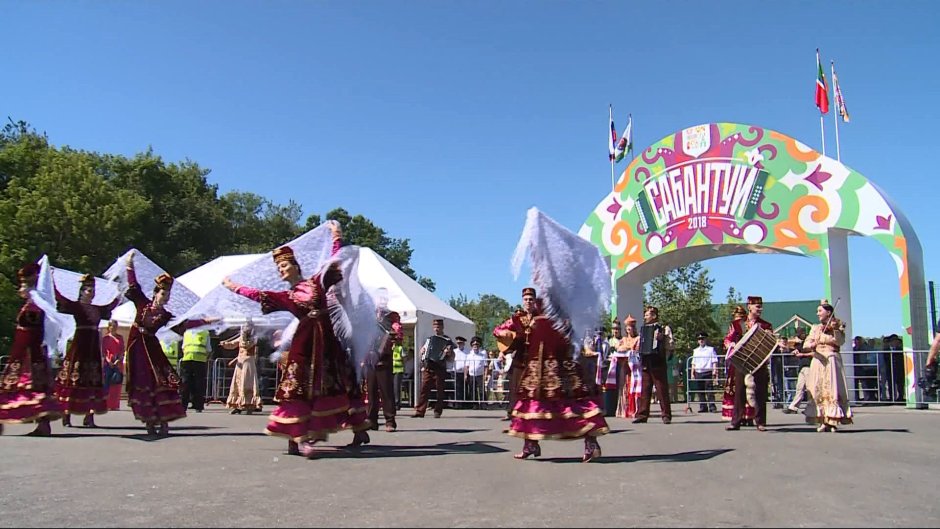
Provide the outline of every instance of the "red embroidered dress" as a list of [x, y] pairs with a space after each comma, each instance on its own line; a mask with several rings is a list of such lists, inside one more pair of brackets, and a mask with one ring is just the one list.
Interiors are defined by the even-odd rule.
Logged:
[[[153, 307], [150, 300], [143, 292], [132, 270], [127, 270], [129, 288], [124, 296], [133, 301], [137, 309], [136, 317], [128, 337], [126, 360], [126, 386], [129, 404], [133, 411], [136, 419], [145, 423], [169, 422], [187, 416], [179, 394], [180, 378], [164, 353], [156, 333], [172, 319], [173, 315], [164, 308]], [[205, 324], [204, 320], [190, 320], [181, 325], [185, 328], [196, 327]]]
[[7, 364], [0, 379], [0, 424], [33, 422], [43, 418], [55, 419], [61, 416], [61, 407], [52, 394], [51, 370], [43, 342], [44, 330], [44, 312], [31, 301], [25, 301], [16, 318], [16, 327]]
[[512, 362], [524, 362], [523, 372], [516, 391], [517, 400], [513, 410], [509, 435], [530, 440], [555, 439], [575, 439], [587, 436], [594, 437], [609, 433], [609, 429], [598, 402], [590, 397], [583, 380], [583, 373], [580, 364], [571, 359], [572, 343], [553, 327], [553, 322], [544, 315], [517, 314], [494, 330], [494, 335], [504, 330], [509, 330], [515, 334], [513, 348], [518, 356]]
[[114, 305], [100, 306], [73, 301], [56, 292], [56, 298], [59, 312], [72, 315], [76, 323], [76, 330], [55, 382], [55, 393], [65, 412], [72, 414], [102, 414], [107, 412], [107, 397], [103, 379], [102, 356], [98, 325], [101, 320], [109, 318]]
[[266, 434], [285, 437], [297, 442], [313, 439], [325, 440], [329, 434], [348, 429], [358, 432], [368, 429], [369, 423], [354, 368], [349, 361], [347, 353], [335, 335], [327, 306], [327, 291], [330, 285], [324, 288], [319, 274], [300, 282], [289, 291], [263, 291], [240, 285], [234, 292], [261, 303], [262, 312], [289, 311], [299, 320], [289, 351], [280, 363], [281, 379], [274, 399], [279, 404], [269, 417]]

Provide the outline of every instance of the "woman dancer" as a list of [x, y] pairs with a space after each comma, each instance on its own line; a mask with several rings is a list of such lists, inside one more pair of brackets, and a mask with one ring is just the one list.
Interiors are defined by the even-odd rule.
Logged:
[[112, 310], [118, 303], [120, 296], [107, 305], [98, 306], [92, 303], [95, 296], [95, 277], [89, 274], [81, 276], [78, 300], [74, 302], [55, 290], [58, 312], [73, 315], [76, 325], [75, 332], [55, 381], [55, 393], [63, 409], [62, 425], [66, 427], [72, 427], [70, 419], [71, 414], [84, 414], [83, 426], [95, 429], [94, 414], [102, 415], [108, 411], [103, 376], [101, 347], [98, 326], [101, 319], [109, 319]]
[[[279, 404], [271, 415], [265, 432], [270, 435], [288, 438], [288, 454], [314, 457], [312, 442], [326, 440], [329, 434], [348, 429], [354, 430], [354, 439], [350, 446], [359, 446], [370, 441], [367, 431], [370, 425], [355, 372], [346, 351], [335, 334], [327, 304], [327, 294], [330, 288], [342, 280], [342, 274], [335, 264], [307, 279], [303, 279], [302, 272], [290, 246], [283, 246], [274, 251], [273, 258], [281, 278], [291, 286], [289, 291], [261, 291], [251, 287], [239, 285], [226, 278], [223, 283], [229, 290], [260, 303], [263, 313], [285, 310], [292, 313], [299, 321], [287, 354], [281, 361], [282, 378], [274, 398]], [[341, 235], [338, 224], [333, 223], [333, 255], [339, 250]]]
[[499, 339], [512, 342], [512, 348], [525, 359], [526, 365], [516, 391], [517, 400], [513, 409], [511, 423], [508, 434], [525, 440], [522, 452], [514, 455], [516, 459], [541, 456], [539, 441], [545, 439], [584, 439], [584, 454], [581, 462], [588, 462], [601, 457], [601, 449], [596, 437], [610, 432], [598, 403], [589, 396], [580, 364], [572, 359], [572, 344], [566, 335], [558, 330], [554, 321], [543, 313], [534, 288], [528, 287], [523, 290], [523, 313], [517, 313], [508, 321], [497, 327], [492, 334]]
[[834, 316], [834, 309], [826, 300], [822, 300], [817, 309], [817, 316], [820, 323], [813, 326], [804, 344], [804, 350], [814, 352], [810, 366], [807, 387], [811, 397], [804, 412], [807, 423], [818, 424], [817, 431], [822, 432], [826, 431], [835, 432], [839, 426], [853, 423], [853, 415], [849, 405], [847, 388], [840, 348], [845, 343], [844, 323]]
[[633, 418], [636, 413], [638, 398], [642, 391], [642, 365], [637, 351], [639, 339], [635, 318], [629, 314], [624, 320], [626, 331], [626, 335], [622, 337], [617, 348], [619, 355], [617, 361], [621, 364], [620, 373], [621, 380], [618, 380], [618, 386], [621, 390], [616, 416], [624, 418]]
[[105, 333], [101, 340], [105, 369], [105, 385], [107, 389], [107, 406], [109, 411], [116, 411], [120, 409], [120, 400], [123, 386], [125, 349], [123, 338], [117, 333], [117, 321], [110, 320]]
[[219, 343], [223, 349], [233, 349], [238, 348], [238, 356], [229, 362], [229, 367], [234, 365], [235, 369], [226, 406], [231, 409], [231, 414], [240, 414], [244, 411], [249, 415], [261, 409], [262, 404], [258, 384], [256, 358], [257, 360], [257, 342], [254, 335], [253, 327], [249, 324], [242, 326], [240, 334], [237, 338]]
[[40, 269], [37, 264], [29, 264], [16, 272], [20, 283], [18, 294], [25, 301], [16, 318], [16, 326], [8, 362], [0, 379], [0, 434], [4, 424], [36, 422], [37, 426], [28, 436], [51, 436], [50, 421], [61, 416], [61, 406], [52, 394], [51, 373], [46, 348], [43, 344], [45, 312], [30, 298], [30, 291], [35, 289]]
[[[160, 342], [155, 334], [174, 317], [166, 308], [174, 280], [169, 274], [163, 273], [155, 279], [152, 301], [146, 296], [137, 281], [133, 261], [134, 251], [128, 254], [126, 266], [127, 270], [128, 288], [125, 296], [135, 304], [137, 313], [129, 335], [127, 347], [127, 370], [126, 385], [129, 403], [136, 419], [146, 424], [148, 435], [169, 436], [169, 422], [186, 416], [179, 393], [180, 378], [163, 352]], [[218, 321], [218, 317], [185, 321], [176, 327], [180, 330], [209, 324]]]

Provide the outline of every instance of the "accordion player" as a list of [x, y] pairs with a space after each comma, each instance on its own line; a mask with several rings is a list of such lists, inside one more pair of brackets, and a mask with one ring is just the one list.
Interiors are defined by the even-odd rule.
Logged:
[[447, 353], [455, 347], [454, 342], [449, 337], [441, 335], [433, 335], [428, 337], [425, 343], [422, 361], [425, 367], [441, 367], [445, 365], [446, 357]]
[[[638, 352], [642, 357], [656, 355], [665, 357], [666, 342], [663, 338], [663, 326], [659, 323], [645, 324], [640, 327], [639, 335]], [[659, 331], [660, 337], [656, 338]]]

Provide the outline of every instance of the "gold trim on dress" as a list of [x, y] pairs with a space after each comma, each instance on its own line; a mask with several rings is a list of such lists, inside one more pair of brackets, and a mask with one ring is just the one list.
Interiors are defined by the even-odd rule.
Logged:
[[536, 434], [526, 433], [510, 429], [507, 433], [509, 436], [530, 440], [576, 440], [592, 434], [591, 437], [598, 437], [606, 434], [611, 431], [607, 426], [596, 428], [595, 425], [589, 424], [578, 430], [570, 432], [563, 432], [555, 434]]

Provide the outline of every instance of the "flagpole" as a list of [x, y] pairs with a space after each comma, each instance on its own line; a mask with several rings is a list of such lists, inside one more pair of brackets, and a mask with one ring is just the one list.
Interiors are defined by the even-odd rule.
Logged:
[[841, 158], [838, 119], [840, 115], [838, 94], [835, 93], [836, 87], [836, 77], [834, 69], [834, 61], [831, 61], [831, 71], [833, 90], [833, 100], [835, 103], [836, 108], [833, 113], [835, 126], [835, 135], [837, 151], [837, 160], [841, 162]]
[[612, 157], [610, 161], [611, 173], [611, 184], [612, 192], [614, 192], [615, 186], [615, 170], [614, 165], [615, 163]]
[[825, 138], [824, 127], [823, 118], [824, 114], [820, 113], [820, 125], [821, 129], [822, 145], [822, 153], [825, 157], [826, 152], [825, 147]]

